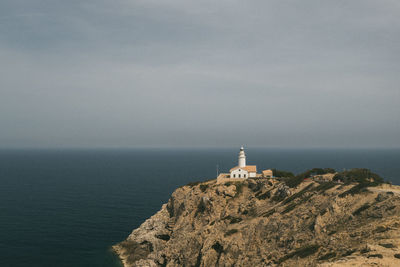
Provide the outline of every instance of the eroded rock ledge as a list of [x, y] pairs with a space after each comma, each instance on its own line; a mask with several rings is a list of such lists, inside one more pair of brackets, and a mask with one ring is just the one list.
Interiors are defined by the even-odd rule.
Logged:
[[288, 188], [285, 184], [275, 180], [257, 179], [249, 179], [239, 182], [217, 184], [215, 180], [180, 187], [172, 195], [168, 203], [163, 205], [160, 211], [147, 220], [130, 234], [126, 240], [113, 247], [126, 267], [135, 266], [317, 266], [400, 266], [400, 205], [399, 187], [386, 185], [375, 187], [371, 190], [349, 190], [357, 184], [342, 185], [332, 182], [321, 183], [313, 181], [302, 182], [297, 188]]

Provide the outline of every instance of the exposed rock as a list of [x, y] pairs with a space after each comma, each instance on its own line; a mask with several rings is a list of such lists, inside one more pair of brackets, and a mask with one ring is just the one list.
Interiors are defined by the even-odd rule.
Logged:
[[280, 184], [277, 188], [277, 189], [274, 194], [274, 198], [278, 200], [282, 200], [291, 194], [290, 188], [287, 186], [283, 184]]
[[120, 257], [126, 267], [139, 266], [300, 266], [400, 266], [400, 196], [394, 192], [400, 188], [392, 185], [389, 189], [382, 186], [369, 191], [360, 191], [354, 194], [343, 194], [355, 185], [323, 184], [311, 181], [302, 183], [296, 188], [290, 188], [282, 183], [265, 179], [248, 179], [241, 182], [218, 184], [214, 181], [178, 188], [172, 195], [168, 203], [162, 206], [161, 210], [132, 232], [126, 240], [113, 247]]

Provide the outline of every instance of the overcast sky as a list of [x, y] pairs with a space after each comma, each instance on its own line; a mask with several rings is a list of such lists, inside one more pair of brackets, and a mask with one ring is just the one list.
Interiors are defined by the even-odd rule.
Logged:
[[186, 147], [233, 146], [292, 147], [400, 147], [400, 0], [265, 1], [207, 0], [203, 1], [175, 0], [62, 0], [0, 0], [0, 147], [163, 147], [167, 146]]

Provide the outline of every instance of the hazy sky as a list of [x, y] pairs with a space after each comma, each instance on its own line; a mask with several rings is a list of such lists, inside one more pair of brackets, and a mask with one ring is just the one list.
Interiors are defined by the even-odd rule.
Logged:
[[207, 0], [203, 1], [175, 0], [62, 0], [0, 0], [0, 147], [78, 147], [237, 146], [241, 145], [271, 147], [400, 147], [400, 0], [265, 1]]

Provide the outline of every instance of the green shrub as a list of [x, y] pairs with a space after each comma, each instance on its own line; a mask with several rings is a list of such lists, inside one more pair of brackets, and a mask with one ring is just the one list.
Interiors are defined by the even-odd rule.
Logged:
[[264, 184], [263, 183], [259, 181], [253, 182], [252, 183], [249, 177], [248, 189], [249, 188], [253, 192], [257, 192], [261, 190], [262, 189]]
[[215, 244], [213, 244], [212, 248], [218, 253], [220, 254], [223, 253], [224, 250], [222, 245], [217, 241]]
[[385, 243], [381, 244], [378, 244], [381, 246], [387, 248], [397, 248], [397, 246], [393, 244], [389, 243]]
[[209, 186], [208, 184], [200, 184], [200, 190], [203, 192], [205, 192]]
[[396, 206], [389, 206], [391, 207], [387, 207], [386, 210], [387, 211], [392, 210], [396, 208]]
[[226, 237], [234, 234], [238, 232], [238, 229], [230, 229], [232, 230], [228, 230], [224, 235]]
[[263, 199], [269, 198], [271, 197], [271, 193], [270, 191], [272, 190], [270, 190], [266, 192], [261, 194], [256, 194], [256, 198], [260, 200], [265, 200]]
[[367, 191], [366, 188], [367, 187], [370, 185], [366, 183], [361, 183], [354, 186], [348, 190], [338, 195], [340, 198], [344, 197], [348, 195], [352, 195]]
[[360, 183], [366, 183], [371, 184], [368, 186], [378, 185], [384, 182], [383, 178], [381, 177], [377, 174], [372, 172], [368, 169], [362, 168], [354, 168], [356, 169], [347, 170], [336, 174], [333, 178], [334, 182], [340, 180], [345, 183], [351, 183], [355, 182]]
[[283, 204], [285, 204], [295, 199], [300, 197], [306, 192], [314, 186], [313, 184], [310, 184], [308, 185], [300, 191], [285, 199], [282, 203]]
[[369, 203], [366, 203], [363, 205], [352, 213], [352, 214], [356, 216], [357, 215], [358, 215], [363, 211], [367, 209], [371, 206]]
[[297, 205], [296, 203], [290, 203], [290, 204], [286, 206], [286, 208], [282, 211], [282, 215], [283, 214], [287, 213], [294, 209]]
[[276, 210], [274, 208], [269, 210], [263, 214], [261, 215], [264, 217], [268, 217], [275, 213]]
[[222, 219], [225, 220], [229, 220], [229, 223], [232, 224], [237, 223], [242, 221], [242, 218], [238, 217], [234, 217], [230, 215], [227, 216]]
[[360, 250], [360, 253], [363, 254], [367, 253], [371, 251], [369, 247], [366, 246]]
[[316, 220], [314, 220], [309, 224], [308, 229], [313, 232], [315, 230]]
[[285, 199], [285, 197], [281, 195], [274, 195], [271, 199], [272, 201], [279, 202]]
[[296, 207], [304, 203], [310, 199], [313, 195], [314, 194], [309, 194], [309, 195], [302, 198], [296, 203], [297, 202], [293, 202], [287, 205], [286, 208], [282, 211], [282, 215], [283, 214], [287, 213], [291, 211]]
[[322, 175], [330, 173], [335, 173], [336, 171], [334, 169], [330, 168], [313, 168], [297, 175], [297, 177], [303, 178], [303, 179], [311, 177], [315, 175]]
[[178, 218], [179, 218], [181, 214], [185, 211], [185, 206], [183, 202], [179, 204], [179, 206], [175, 213], [175, 217]]
[[311, 245], [303, 247], [298, 249], [294, 252], [294, 256], [297, 256], [301, 258], [304, 258], [317, 252], [320, 246], [315, 244], [316, 245]]
[[352, 249], [348, 250], [343, 254], [341, 255], [344, 257], [352, 255], [356, 250], [355, 249]]
[[304, 178], [300, 176], [294, 176], [296, 177], [292, 177], [284, 179], [284, 183], [291, 188], [295, 188], [296, 187], [301, 183], [303, 182]]
[[156, 238], [166, 241], [169, 241], [170, 239], [170, 235], [164, 234], [158, 234], [160, 235], [155, 235]]
[[314, 168], [311, 170], [311, 174], [314, 175], [322, 175], [330, 173], [336, 173], [336, 170], [332, 168]]
[[241, 194], [243, 190], [243, 182], [235, 182], [236, 192], [236, 193], [235, 197]]
[[273, 176], [276, 177], [294, 177], [294, 174], [291, 172], [285, 171], [274, 169], [272, 169], [273, 173]]
[[194, 181], [196, 182], [191, 182], [185, 185], [191, 187], [192, 187], [197, 185], [201, 183], [200, 181]]
[[247, 214], [248, 214], [249, 217], [256, 217], [257, 215], [257, 211], [256, 207], [252, 206], [254, 207], [250, 207], [250, 209], [249, 209]]
[[327, 260], [332, 258], [336, 256], [336, 253], [334, 252], [330, 252], [326, 254], [321, 256], [321, 257], [318, 258], [318, 260]]
[[238, 223], [242, 221], [242, 218], [238, 217], [235, 217], [230, 220], [230, 224], [233, 224]]
[[243, 190], [244, 182], [242, 181], [236, 181], [234, 182], [228, 182], [224, 183], [224, 185], [230, 187], [228, 186], [234, 185], [236, 190], [236, 193], [234, 197], [232, 198], [235, 198], [239, 196], [242, 192]]
[[205, 212], [207, 207], [206, 208], [206, 203], [204, 203], [203, 199], [199, 199], [201, 200], [199, 201], [195, 215], [196, 217], [199, 214], [201, 214]]
[[338, 232], [335, 230], [333, 230], [328, 233], [329, 236], [334, 234]]
[[376, 233], [380, 233], [388, 231], [389, 229], [383, 226], [379, 226], [373, 231]]
[[315, 186], [314, 191], [321, 192], [323, 192], [337, 185], [336, 184], [336, 183], [331, 181], [329, 182], [324, 182], [320, 184], [316, 187]]
[[368, 255], [367, 258], [372, 258], [376, 257], [382, 259], [383, 257], [383, 255], [381, 254], [370, 254], [372, 255]]
[[292, 188], [297, 186], [298, 185], [305, 179], [311, 177], [315, 175], [321, 175], [329, 173], [333, 173], [337, 172], [333, 169], [331, 168], [314, 168], [310, 170], [308, 170], [295, 176], [287, 176], [288, 178], [284, 180], [285, 184]]
[[296, 256], [302, 258], [304, 258], [317, 252], [320, 246], [316, 244], [312, 244], [314, 245], [309, 245], [298, 249], [293, 252], [287, 254], [283, 257], [280, 259], [279, 259], [277, 263], [279, 264], [287, 260]]

